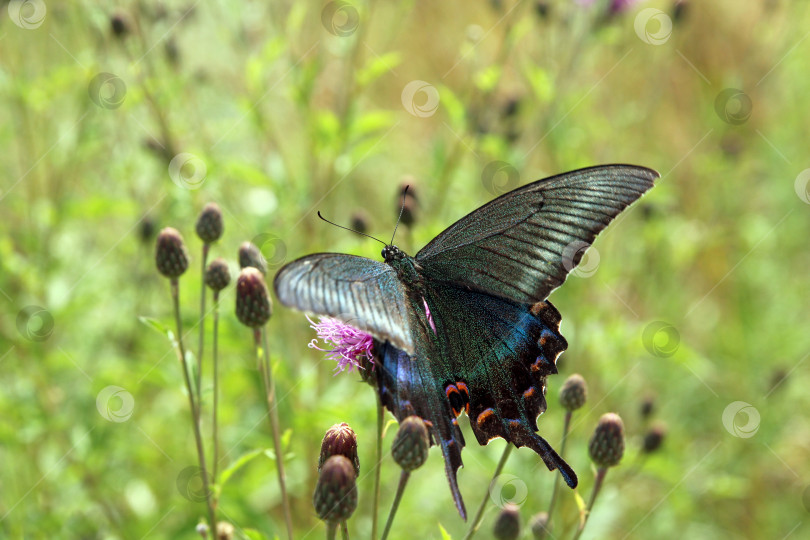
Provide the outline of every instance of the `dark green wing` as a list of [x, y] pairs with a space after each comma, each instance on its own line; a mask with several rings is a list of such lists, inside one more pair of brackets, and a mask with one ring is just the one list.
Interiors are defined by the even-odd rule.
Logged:
[[563, 283], [567, 275], [579, 262], [585, 249], [606, 226], [624, 209], [652, 187], [658, 173], [650, 169], [627, 165], [606, 165], [569, 172], [532, 183], [510, 192], [475, 210], [446, 229], [416, 255], [425, 276], [527, 304], [543, 300], [557, 287]]
[[400, 349], [412, 353], [414, 348], [404, 289], [395, 272], [389, 265], [361, 257], [343, 254], [319, 253], [300, 258], [284, 266], [275, 277], [274, 286], [277, 296], [283, 305], [301, 310], [337, 318], [381, 340], [387, 340]]

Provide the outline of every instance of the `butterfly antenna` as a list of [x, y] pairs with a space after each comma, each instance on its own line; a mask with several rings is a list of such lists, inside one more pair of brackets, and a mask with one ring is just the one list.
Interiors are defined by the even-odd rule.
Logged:
[[343, 226], [337, 224], [325, 218], [321, 214], [318, 210], [317, 214], [319, 218], [328, 223], [339, 228], [343, 229], [365, 236], [381, 243], [381, 244], [386, 245], [384, 242], [372, 236], [362, 232]]
[[405, 199], [409, 186], [410, 185], [406, 185], [403, 191], [402, 196], [402, 201], [400, 213], [398, 219], [396, 223], [395, 228], [391, 241], [391, 246], [393, 243], [397, 229], [404, 211], [405, 205]]

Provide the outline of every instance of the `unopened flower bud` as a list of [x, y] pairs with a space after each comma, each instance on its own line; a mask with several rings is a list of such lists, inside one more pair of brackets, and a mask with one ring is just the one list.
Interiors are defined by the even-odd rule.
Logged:
[[640, 407], [640, 413], [641, 417], [645, 420], [649, 418], [654, 410], [654, 397], [650, 395], [644, 397]]
[[415, 416], [409, 416], [402, 421], [392, 446], [392, 455], [396, 463], [405, 471], [409, 472], [418, 468], [426, 461], [429, 447], [429, 440], [427, 428], [422, 418]]
[[230, 522], [218, 521], [217, 524], [217, 532], [216, 536], [217, 540], [233, 540], [235, 532], [235, 528]]
[[263, 275], [256, 268], [248, 267], [242, 270], [238, 278], [236, 288], [236, 312], [238, 320], [243, 324], [252, 328], [257, 328], [265, 325], [272, 315], [272, 305]]
[[239, 262], [242, 269], [249, 267], [257, 268], [261, 273], [261, 274], [266, 275], [267, 271], [267, 264], [259, 249], [255, 245], [250, 242], [244, 242], [239, 249]]
[[347, 423], [334, 424], [326, 433], [322, 441], [321, 450], [318, 466], [320, 471], [328, 458], [334, 455], [341, 455], [349, 459], [353, 466], [356, 475], [359, 474], [359, 460], [357, 450], [357, 438], [355, 433]]
[[205, 282], [208, 287], [215, 291], [219, 291], [227, 287], [231, 280], [230, 271], [226, 262], [222, 258], [218, 258], [209, 263], [205, 273]]
[[658, 424], [650, 428], [650, 429], [645, 435], [643, 440], [642, 453], [649, 454], [655, 452], [660, 448], [664, 440], [666, 432], [666, 428], [662, 424]]
[[131, 25], [127, 16], [123, 13], [115, 13], [110, 18], [110, 26], [114, 36], [119, 39], [123, 39], [129, 33]]
[[533, 537], [537, 540], [541, 540], [550, 536], [549, 521], [548, 512], [540, 512], [533, 517], [530, 522], [530, 525]]
[[176, 229], [168, 227], [162, 230], [157, 237], [156, 246], [156, 265], [159, 272], [163, 275], [170, 278], [176, 278], [183, 274], [188, 267], [189, 259], [182, 237]]
[[350, 518], [357, 506], [358, 498], [356, 484], [356, 477], [352, 463], [343, 455], [334, 455], [326, 460], [321, 470], [313, 497], [313, 504], [320, 519], [327, 522], [341, 522]]
[[566, 379], [560, 390], [559, 399], [562, 406], [569, 411], [573, 411], [580, 408], [585, 404], [587, 397], [587, 386], [583, 377], [579, 374], [573, 374]]
[[621, 419], [616, 413], [606, 413], [601, 417], [589, 443], [589, 453], [592, 460], [598, 468], [607, 468], [617, 465], [620, 461], [624, 452], [624, 427]]
[[515, 540], [520, 536], [521, 526], [519, 508], [516, 504], [508, 503], [502, 509], [496, 519], [494, 526], [494, 537], [498, 540]]
[[215, 242], [222, 236], [224, 227], [223, 220], [223, 216], [221, 210], [217, 204], [212, 202], [205, 205], [198, 218], [195, 229], [198, 236], [205, 244], [209, 244]]

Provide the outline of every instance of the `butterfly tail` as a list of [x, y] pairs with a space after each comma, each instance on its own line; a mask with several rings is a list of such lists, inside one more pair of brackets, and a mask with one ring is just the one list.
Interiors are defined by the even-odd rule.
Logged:
[[532, 436], [526, 445], [540, 455], [549, 470], [557, 469], [560, 473], [567, 485], [572, 489], [576, 487], [578, 483], [577, 475], [567, 462], [566, 463], [544, 438], [532, 432]]
[[457, 474], [458, 469], [461, 465], [460, 449], [455, 449], [456, 443], [451, 440], [449, 441], [441, 441], [440, 445], [442, 450], [445, 464], [445, 469], [453, 498], [458, 511], [462, 519], [466, 521], [467, 517], [465, 505], [458, 485]]

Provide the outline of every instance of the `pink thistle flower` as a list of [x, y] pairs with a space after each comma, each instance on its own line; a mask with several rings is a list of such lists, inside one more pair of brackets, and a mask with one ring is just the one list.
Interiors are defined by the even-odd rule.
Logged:
[[[361, 369], [360, 357], [365, 356], [373, 365], [373, 340], [372, 336], [361, 331], [356, 328], [337, 319], [329, 317], [319, 317], [319, 322], [315, 323], [307, 317], [311, 327], [315, 330], [318, 336], [309, 343], [309, 347], [327, 353], [327, 357], [336, 362], [335, 374], [347, 369], [351, 371], [355, 367]], [[333, 345], [333, 348], [321, 348], [318, 344], [318, 340], [322, 340], [325, 346]]]

